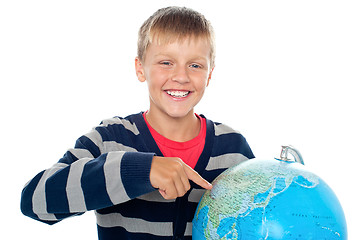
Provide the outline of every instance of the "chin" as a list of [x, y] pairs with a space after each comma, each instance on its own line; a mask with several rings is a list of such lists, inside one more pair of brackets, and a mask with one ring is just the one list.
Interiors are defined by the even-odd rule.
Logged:
[[186, 111], [182, 111], [176, 110], [178, 111], [167, 111], [167, 115], [173, 118], [183, 118], [189, 115], [189, 114], [193, 114], [193, 110]]

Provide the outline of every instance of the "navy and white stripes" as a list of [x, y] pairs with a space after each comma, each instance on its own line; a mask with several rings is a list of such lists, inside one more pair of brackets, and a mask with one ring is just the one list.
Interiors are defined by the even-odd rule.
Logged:
[[[191, 222], [198, 203], [204, 191], [193, 183], [191, 190], [184, 197], [173, 200], [166, 200], [150, 185], [149, 174], [153, 155], [161, 155], [145, 123], [141, 113], [122, 118], [118, 117], [103, 121], [100, 125], [78, 139], [74, 148], [68, 150], [58, 163], [36, 175], [23, 189], [21, 203], [21, 209], [24, 214], [37, 220], [52, 224], [70, 216], [77, 215], [89, 210], [96, 210], [99, 239], [171, 239], [174, 234], [184, 235], [186, 240], [191, 238]], [[241, 162], [254, 157], [244, 137], [225, 125], [207, 120], [207, 133], [205, 147], [195, 168], [206, 180], [211, 181], [224, 170]]]

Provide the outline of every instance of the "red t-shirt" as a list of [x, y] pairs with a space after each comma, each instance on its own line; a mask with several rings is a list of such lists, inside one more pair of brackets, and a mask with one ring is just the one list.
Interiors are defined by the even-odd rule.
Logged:
[[178, 157], [182, 159], [187, 165], [193, 168], [195, 167], [198, 160], [203, 150], [205, 142], [206, 134], [206, 119], [196, 114], [196, 115], [201, 121], [201, 128], [199, 134], [194, 138], [190, 140], [185, 142], [181, 142], [173, 141], [163, 136], [153, 129], [146, 120], [145, 113], [143, 113], [144, 119], [150, 131], [152, 136], [157, 144], [164, 157]]

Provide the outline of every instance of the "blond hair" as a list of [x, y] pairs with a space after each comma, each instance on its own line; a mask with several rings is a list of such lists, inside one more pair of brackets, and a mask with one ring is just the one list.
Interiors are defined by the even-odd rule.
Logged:
[[206, 40], [210, 47], [210, 51], [211, 67], [214, 67], [215, 53], [214, 31], [209, 21], [200, 13], [191, 9], [184, 7], [169, 7], [160, 9], [157, 11], [145, 21], [139, 30], [138, 37], [138, 57], [141, 61], [145, 60], [146, 51], [149, 45], [155, 40], [158, 44], [164, 44], [171, 43], [175, 41], [182, 41], [188, 37], [192, 37], [196, 39], [202, 38]]

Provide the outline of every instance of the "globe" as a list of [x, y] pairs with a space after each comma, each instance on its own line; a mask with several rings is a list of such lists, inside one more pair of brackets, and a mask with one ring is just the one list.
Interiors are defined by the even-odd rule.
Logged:
[[261, 239], [274, 240], [278, 239], [293, 240], [311, 239], [320, 240], [347, 239], [347, 232], [345, 216], [339, 201], [330, 187], [319, 177], [306, 169], [303, 165], [282, 156], [282, 159], [265, 160], [259, 159], [249, 160], [225, 171], [213, 181], [213, 188], [205, 192], [199, 203], [193, 220], [192, 239], [196, 240], [211, 239], [237, 239], [256, 240]]

